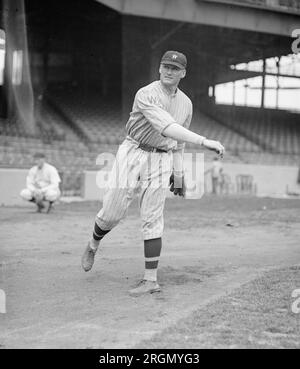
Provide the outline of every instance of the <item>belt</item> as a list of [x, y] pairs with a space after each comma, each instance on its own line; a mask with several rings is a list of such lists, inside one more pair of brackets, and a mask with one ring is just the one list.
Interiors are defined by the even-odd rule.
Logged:
[[153, 147], [153, 146], [147, 144], [141, 143], [132, 138], [130, 135], [127, 135], [126, 139], [133, 142], [139, 146], [137, 147], [145, 151], [150, 152], [167, 153], [168, 153], [169, 150], [165, 150]]
[[139, 148], [147, 152], [162, 153], [166, 153], [169, 151], [153, 147], [147, 144], [139, 143], [138, 148]]

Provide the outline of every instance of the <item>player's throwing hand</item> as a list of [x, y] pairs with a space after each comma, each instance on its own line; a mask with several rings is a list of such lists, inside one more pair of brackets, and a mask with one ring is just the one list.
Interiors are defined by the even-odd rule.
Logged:
[[223, 145], [218, 141], [206, 139], [202, 142], [203, 146], [210, 150], [214, 151], [221, 156], [222, 158], [225, 152], [225, 149]]

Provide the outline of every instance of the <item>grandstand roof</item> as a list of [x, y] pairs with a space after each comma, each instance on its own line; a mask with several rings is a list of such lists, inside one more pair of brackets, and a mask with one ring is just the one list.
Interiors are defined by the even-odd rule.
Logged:
[[[244, 30], [290, 36], [293, 29], [299, 28], [300, 10], [296, 1], [294, 7], [286, 5], [284, 1], [280, 2], [276, 0], [272, 3], [265, 0], [248, 0], [244, 1], [238, 0], [224, 0], [220, 1], [212, 0], [171, 0], [96, 0], [124, 14], [150, 17], [173, 20], [233, 28]], [[294, 4], [290, 2], [286, 4]]]

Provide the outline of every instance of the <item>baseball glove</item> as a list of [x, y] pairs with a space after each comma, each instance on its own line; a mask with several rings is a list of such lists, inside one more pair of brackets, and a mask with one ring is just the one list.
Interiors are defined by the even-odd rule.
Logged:
[[182, 176], [173, 175], [175, 174], [173, 172], [172, 175], [170, 177], [170, 182], [169, 180], [170, 187], [170, 191], [174, 193], [174, 195], [178, 195], [184, 197], [185, 197], [186, 192], [186, 188], [183, 174]]

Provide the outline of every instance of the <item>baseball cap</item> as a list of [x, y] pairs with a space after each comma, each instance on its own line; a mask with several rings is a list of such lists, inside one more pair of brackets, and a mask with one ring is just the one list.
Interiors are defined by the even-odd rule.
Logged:
[[44, 158], [45, 160], [45, 154], [40, 152], [38, 152], [34, 154], [34, 159], [39, 159]]
[[163, 64], [169, 64], [174, 65], [181, 69], [182, 69], [186, 68], [187, 64], [187, 59], [185, 55], [184, 54], [177, 51], [166, 51], [162, 57], [161, 62]]

